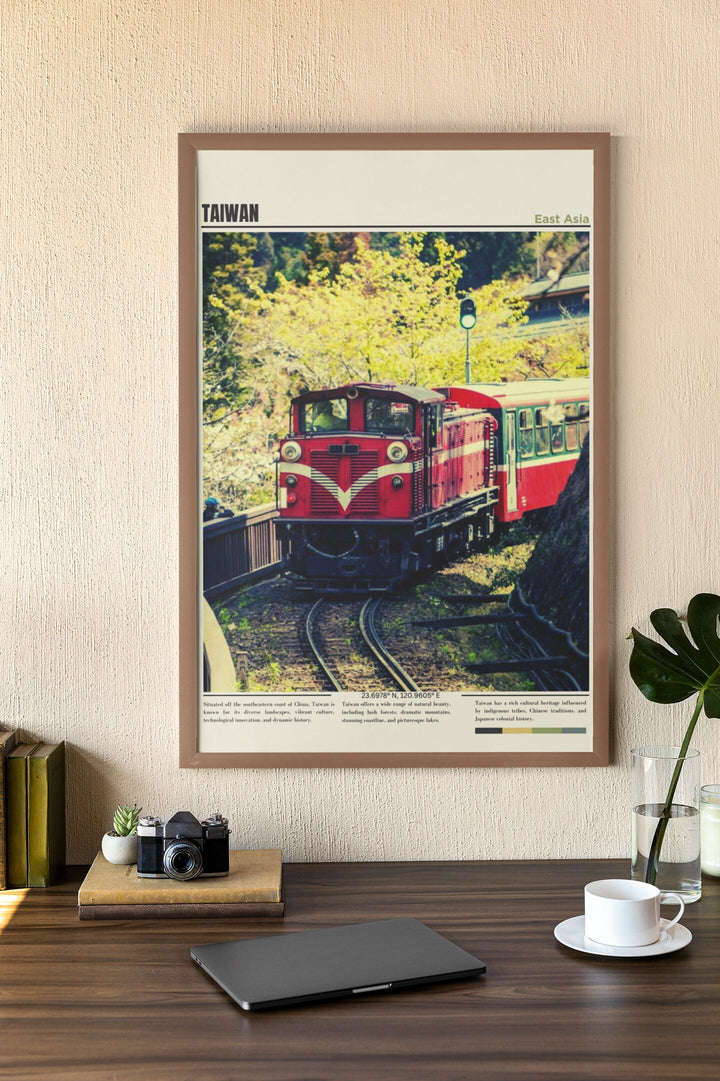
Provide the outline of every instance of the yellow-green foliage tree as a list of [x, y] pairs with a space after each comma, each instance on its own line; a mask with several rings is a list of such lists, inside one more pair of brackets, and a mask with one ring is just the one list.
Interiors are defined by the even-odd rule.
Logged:
[[589, 375], [589, 356], [590, 352], [589, 327], [587, 320], [577, 319], [565, 311], [563, 328], [550, 335], [526, 338], [517, 353], [518, 370], [523, 378], [566, 378], [583, 377]]
[[252, 368], [259, 366], [254, 354], [255, 325], [265, 282], [265, 272], [254, 265], [253, 258], [257, 249], [256, 237], [243, 233], [217, 233], [203, 237], [203, 401], [205, 422], [211, 422], [224, 414], [241, 408], [252, 395]]
[[[332, 279], [324, 270], [312, 271], [305, 285], [281, 278], [267, 310], [267, 343], [276, 356], [278, 377], [291, 385], [294, 391], [355, 381], [391, 381], [414, 385], [432, 385], [464, 379], [465, 337], [458, 324], [457, 283], [462, 272], [462, 253], [440, 237], [435, 238], [435, 261], [423, 260], [423, 234], [416, 233], [400, 234], [398, 253], [372, 249], [360, 242], [353, 258], [342, 265]], [[478, 328], [473, 334], [473, 353], [482, 368], [482, 379], [505, 370], [518, 349], [511, 341], [511, 328], [523, 319], [526, 303], [519, 297], [517, 286], [496, 281], [473, 293], [478, 311]]]
[[[272, 458], [267, 449], [267, 397], [263, 392], [261, 373], [264, 364], [257, 351], [257, 329], [264, 297], [265, 271], [256, 265], [257, 241], [252, 235], [243, 233], [217, 233], [203, 236], [203, 497], [213, 495], [223, 503], [236, 509], [262, 502], [271, 495]], [[253, 449], [249, 455], [245, 453], [246, 445]]]

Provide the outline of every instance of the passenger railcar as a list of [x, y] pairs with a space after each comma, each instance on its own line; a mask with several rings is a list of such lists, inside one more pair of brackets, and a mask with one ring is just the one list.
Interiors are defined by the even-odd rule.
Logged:
[[277, 474], [278, 536], [282, 540], [285, 564], [308, 589], [330, 592], [387, 590], [417, 572], [430, 567], [454, 550], [491, 538], [496, 521], [513, 521], [528, 511], [555, 503], [579, 454], [582, 423], [587, 423], [588, 380], [536, 381], [521, 384], [473, 385], [432, 389], [386, 384], [359, 383], [305, 393], [292, 401], [289, 436], [281, 442]]
[[492, 415], [496, 424], [496, 477], [500, 492], [495, 514], [499, 522], [513, 522], [527, 513], [553, 506], [576, 464], [582, 444], [589, 430], [589, 379], [580, 378], [560, 380], [543, 379], [501, 384], [476, 384], [445, 388], [444, 393], [460, 408], [485, 409]]

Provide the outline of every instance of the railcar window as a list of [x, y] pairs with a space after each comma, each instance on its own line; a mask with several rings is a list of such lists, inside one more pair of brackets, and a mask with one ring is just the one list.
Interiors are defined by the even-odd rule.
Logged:
[[566, 444], [567, 450], [576, 450], [578, 446], [578, 426], [576, 421], [566, 421], [565, 432]]
[[553, 454], [564, 452], [564, 427], [565, 413], [562, 407], [557, 402], [552, 402], [546, 412], [546, 419], [550, 426], [550, 445]]
[[589, 430], [589, 405], [586, 403], [580, 403], [579, 408], [579, 434], [580, 444], [584, 441], [585, 437]]
[[535, 446], [537, 455], [544, 455], [548, 453], [549, 449], [549, 428], [548, 424], [547, 413], [545, 409], [541, 408], [535, 410]]
[[348, 401], [342, 397], [306, 403], [302, 408], [302, 431], [308, 433], [330, 431], [348, 431]]
[[519, 443], [520, 455], [524, 458], [531, 457], [534, 452], [534, 438], [532, 410], [528, 409], [519, 410]]
[[365, 407], [365, 430], [370, 431], [397, 434], [410, 434], [414, 431], [415, 421], [415, 408], [411, 403], [402, 401], [394, 401], [387, 398], [367, 397]]

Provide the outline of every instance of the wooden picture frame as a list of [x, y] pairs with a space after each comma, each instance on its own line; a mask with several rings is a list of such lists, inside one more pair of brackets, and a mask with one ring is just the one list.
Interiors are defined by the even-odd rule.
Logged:
[[[610, 136], [603, 133], [564, 134], [236, 135], [236, 134], [183, 134], [179, 136], [180, 765], [183, 767], [559, 766], [609, 763], [608, 582], [608, 447], [609, 447], [609, 192]], [[320, 589], [321, 577], [298, 578], [297, 567], [305, 574], [301, 551], [312, 552], [314, 537], [344, 535], [328, 523], [303, 525], [288, 519], [288, 462], [276, 466], [280, 508], [235, 506], [233, 517], [202, 524], [203, 512], [216, 514], [216, 504], [203, 503], [202, 477], [211, 475], [209, 452], [203, 457], [202, 393], [209, 397], [209, 371], [235, 395], [241, 383], [259, 394], [266, 385], [263, 356], [296, 363], [286, 321], [279, 316], [297, 302], [298, 336], [303, 331], [300, 364], [312, 351], [312, 302], [340, 303], [343, 278], [338, 267], [347, 254], [329, 249], [324, 254], [333, 258], [317, 273], [317, 263], [303, 282], [287, 267], [306, 252], [292, 238], [340, 237], [353, 249], [348, 274], [359, 277], [353, 260], [396, 258], [398, 243], [419, 270], [429, 262], [425, 244], [509, 235], [527, 262], [528, 245], [534, 235], [538, 269], [535, 282], [512, 278], [522, 316], [512, 314], [513, 302], [507, 300], [507, 320], [483, 339], [453, 324], [470, 365], [487, 364], [478, 359], [484, 341], [499, 354], [513, 334], [525, 333], [524, 345], [506, 345], [514, 363], [530, 377], [548, 356], [571, 355], [563, 334], [577, 332], [580, 372], [585, 348], [589, 364], [589, 407], [576, 400], [569, 403], [562, 374], [564, 396], [554, 394], [539, 406], [521, 396], [541, 385], [525, 378], [525, 387], [506, 387], [520, 380], [503, 378], [500, 399], [481, 399], [462, 390], [465, 381], [458, 359], [453, 377], [432, 382], [427, 378], [408, 396], [386, 406], [399, 412], [384, 424], [405, 423], [400, 415], [428, 418], [439, 386], [444, 391], [450, 387], [458, 400], [438, 406], [438, 422], [480, 408], [493, 416], [484, 445], [500, 456], [482, 483], [492, 505], [486, 510], [473, 503], [468, 526], [454, 503], [453, 517], [438, 525], [437, 515], [413, 527], [430, 531], [420, 557], [413, 548], [412, 560], [429, 559], [429, 544], [465, 552], [467, 545], [491, 537], [504, 508], [509, 530], [518, 500], [530, 507], [521, 478], [540, 476], [547, 462], [559, 469], [590, 427], [589, 476], [584, 492], [590, 491], [586, 602], [566, 599], [559, 618], [552, 617], [553, 594], [541, 611], [514, 583], [514, 595], [521, 606], [499, 612], [516, 629], [531, 626], [530, 642], [541, 640], [543, 672], [565, 672], [579, 690], [530, 690], [520, 677], [523, 648], [539, 661], [532, 648], [515, 642], [510, 656], [517, 657], [514, 690], [332, 691], [297, 675], [289, 690], [283, 682], [295, 663], [290, 647], [269, 661], [260, 678], [253, 674], [253, 645], [243, 651], [249, 628], [268, 628], [279, 612], [293, 613], [289, 577], [273, 579], [276, 600], [260, 602], [269, 588], [262, 574], [276, 571], [275, 547], [283, 537], [285, 558], [296, 561], [292, 573], [303, 588]], [[252, 462], [265, 459], [258, 449], [256, 415], [233, 399], [230, 420], [214, 420], [223, 413], [213, 398], [212, 431], [222, 432], [223, 454], [253, 453]], [[207, 358], [203, 367], [203, 347], [207, 353], [213, 304], [237, 327], [249, 328], [246, 354], [219, 332], [213, 340], [214, 356], [223, 349], [224, 369]], [[245, 288], [245, 300], [219, 290], [211, 292], [230, 263], [223, 264], [219, 276], [209, 253], [237, 241], [235, 281]], [[359, 549], [381, 552], [385, 564], [395, 566], [394, 541], [378, 540], [381, 530], [348, 526]], [[263, 238], [292, 236], [284, 253], [286, 274], [261, 268], [258, 241], [275, 254], [278, 245]], [[454, 599], [446, 604], [455, 605], [450, 616], [442, 605], [440, 611], [451, 622], [445, 630], [452, 643], [471, 632], [459, 630], [468, 610]], [[579, 654], [575, 633], [559, 622], [585, 621], [588, 636], [587, 661], [572, 669]], [[465, 645], [451, 645], [454, 665], [480, 670], [497, 661], [467, 660], [476, 654]], [[311, 395], [298, 405], [297, 424], [320, 408], [308, 380], [293, 387]], [[491, 283], [470, 283], [465, 293], [482, 315]], [[342, 540], [321, 547], [323, 573], [343, 556]], [[329, 495], [347, 502], [355, 497], [345, 481], [324, 480]], [[355, 554], [346, 557], [351, 573], [374, 574]], [[440, 444], [433, 468], [461, 452]], [[414, 440], [441, 439], [418, 420]], [[227, 374], [252, 362], [256, 382], [247, 381], [247, 371], [236, 378]], [[241, 589], [242, 613], [235, 593], [223, 608], [223, 587]], [[425, 630], [419, 626], [413, 632], [420, 666]], [[509, 292], [512, 274], [495, 282], [498, 297]], [[556, 338], [546, 330], [553, 318], [563, 321]], [[308, 465], [301, 482], [311, 485], [316, 474]], [[432, 463], [424, 444], [417, 461]], [[447, 258], [459, 268], [456, 244]], [[368, 378], [357, 395], [372, 395]], [[551, 686], [559, 686], [565, 677], [548, 677]], [[432, 495], [417, 496], [428, 509]], [[407, 335], [407, 326], [398, 322], [398, 335]], [[479, 522], [486, 523], [487, 537], [480, 536]], [[203, 325], [203, 278], [207, 292]], [[288, 432], [267, 432], [282, 440]], [[275, 331], [267, 313], [275, 313]]]

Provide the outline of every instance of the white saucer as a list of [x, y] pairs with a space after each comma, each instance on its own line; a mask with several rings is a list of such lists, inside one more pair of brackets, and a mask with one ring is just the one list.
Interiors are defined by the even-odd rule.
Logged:
[[584, 933], [585, 919], [583, 914], [564, 921], [557, 925], [554, 930], [555, 938], [565, 946], [578, 951], [599, 956], [631, 958], [644, 958], [673, 952], [686, 946], [692, 941], [692, 933], [685, 927], [677, 923], [666, 931], [668, 920], [660, 919], [661, 931], [659, 940], [648, 945], [639, 947], [619, 947], [601, 944], [587, 938]]

